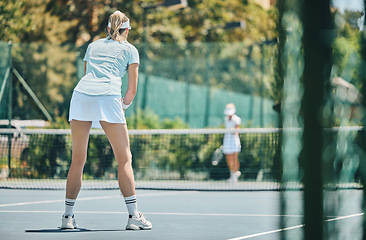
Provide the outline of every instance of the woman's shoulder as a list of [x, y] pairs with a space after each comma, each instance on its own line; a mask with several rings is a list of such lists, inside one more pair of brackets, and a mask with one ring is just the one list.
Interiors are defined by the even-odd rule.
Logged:
[[108, 38], [101, 38], [95, 41], [96, 42], [104, 42], [108, 41]]
[[128, 48], [134, 51], [138, 51], [136, 47], [134, 45], [127, 41], [123, 42]]
[[236, 115], [233, 115], [232, 119], [238, 121], [236, 120], [241, 120], [241, 118], [235, 114]]
[[239, 116], [235, 115], [233, 115], [233, 118], [232, 118], [234, 122], [236, 122], [237, 125], [240, 125], [241, 123], [241, 118]]
[[105, 38], [102, 38], [98, 39], [92, 42], [91, 44], [102, 43], [107, 41], [109, 39]]
[[90, 46], [88, 47], [98, 45], [102, 43], [105, 43], [107, 40], [107, 38], [102, 38], [100, 39], [99, 39], [95, 41], [94, 41], [88, 45]]

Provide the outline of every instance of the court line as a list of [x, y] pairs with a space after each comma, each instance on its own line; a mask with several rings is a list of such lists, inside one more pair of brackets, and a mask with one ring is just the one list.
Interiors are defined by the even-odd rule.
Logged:
[[247, 239], [251, 238], [265, 235], [278, 232], [290, 230], [300, 228], [304, 226], [304, 224], [300, 224], [302, 225], [299, 225], [291, 227], [280, 229], [270, 231], [254, 234], [244, 236], [240, 237], [232, 238], [226, 240], [238, 240]]
[[[280, 216], [287, 217], [297, 217], [295, 218], [304, 217], [301, 215], [283, 215], [261, 214], [233, 214], [211, 213], [175, 213], [153, 212], [144, 212], [144, 214], [149, 215], [165, 215], [186, 216], [213, 216], [234, 217], [282, 217]], [[52, 211], [44, 210], [46, 211], [38, 210], [0, 210], [0, 213], [63, 213], [63, 211]], [[108, 211], [75, 211], [76, 214], [124, 214], [128, 212]]]
[[[304, 227], [306, 225], [302, 224], [300, 225], [298, 225], [291, 227], [280, 229], [270, 231], [254, 234], [243, 236], [234, 238], [226, 239], [229, 240], [240, 240], [252, 238], [278, 232], [291, 230]], [[325, 220], [325, 222], [329, 222], [339, 220], [355, 217], [364, 215], [364, 213], [356, 213], [358, 214], [354, 214], [345, 216], [336, 217], [331, 219]]]
[[[0, 207], [18, 206], [25, 205], [38, 204], [49, 203], [62, 202], [66, 201], [63, 199], [59, 199], [57, 200], [48, 200], [42, 201], [24, 202], [18, 203], [4, 204], [0, 205]], [[77, 200], [80, 201], [87, 200], [91, 200], [104, 199], [117, 198], [117, 194], [113, 196], [109, 196], [93, 197], [78, 198]], [[118, 197], [121, 197], [120, 194]]]
[[[64, 202], [66, 200], [62, 199], [57, 199], [59, 200], [49, 200], [39, 201], [25, 202], [17, 203], [5, 204], [1, 204], [0, 207], [18, 206], [35, 204], [52, 203], [60, 202]], [[191, 191], [185, 192], [181, 191], [183, 192], [169, 192], [161, 193], [163, 192], [155, 193], [145, 193], [139, 194], [138, 193], [137, 198], [141, 197], [152, 196], [156, 196], [175, 195], [182, 194], [195, 193], [199, 193], [197, 192]], [[120, 198], [123, 196], [120, 194], [117, 195], [88, 197], [83, 197], [77, 198], [77, 202], [78, 201], [94, 200], [105, 199]]]
[[236, 217], [297, 217], [295, 218], [303, 217], [303, 215], [282, 215], [264, 214], [235, 214], [217, 213], [162, 213], [150, 212], [146, 212], [146, 214], [157, 215], [173, 215], [192, 216], [225, 216]]
[[329, 222], [333, 221], [340, 220], [348, 218], [360, 216], [364, 215], [364, 213], [359, 213], [355, 214], [345, 216], [337, 217], [336, 217], [332, 219], [325, 220], [325, 222]]

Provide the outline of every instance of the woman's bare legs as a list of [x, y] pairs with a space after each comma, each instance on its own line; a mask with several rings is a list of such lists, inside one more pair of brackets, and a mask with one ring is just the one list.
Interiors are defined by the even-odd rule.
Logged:
[[227, 180], [230, 182], [236, 182], [241, 173], [240, 174], [239, 168], [240, 170], [240, 164], [238, 158], [238, 152], [230, 154], [225, 154], [226, 159], [227, 163], [229, 169], [231, 174], [230, 173], [230, 178]]
[[233, 172], [236, 172], [240, 170], [240, 163], [238, 159], [238, 152], [237, 152], [233, 154]]
[[234, 172], [234, 163], [235, 165], [234, 158], [234, 154], [225, 154], [226, 161], [229, 169], [231, 171], [229, 172]]
[[135, 184], [133, 171], [131, 163], [132, 161], [132, 156], [130, 151], [129, 140], [128, 132], [126, 124], [118, 123], [111, 123], [100, 121], [102, 127], [111, 144], [116, 160], [118, 164], [118, 181], [121, 193], [124, 197], [127, 209], [129, 213], [128, 221], [126, 226], [126, 230], [140, 230], [144, 229], [148, 230], [152, 228], [152, 223], [146, 220], [142, 213], [138, 212], [136, 199], [135, 192]]
[[126, 124], [116, 123], [111, 123], [100, 121], [102, 127], [111, 144], [116, 160], [118, 164], [118, 181], [121, 193], [125, 197], [135, 195], [135, 184], [132, 166], [131, 164], [132, 160], [132, 156], [130, 151], [129, 140], [128, 132]]
[[240, 167], [240, 164], [238, 158], [238, 152], [230, 154], [225, 154], [226, 159], [228, 167], [230, 171], [231, 172], [235, 172], [239, 171]]
[[82, 182], [82, 178], [83, 170], [86, 160], [87, 154], [87, 149], [89, 137], [90, 127], [91, 129], [92, 122], [88, 121], [82, 121], [74, 120], [70, 122], [72, 137], [72, 160], [70, 168], [68, 174], [66, 188], [66, 198], [71, 199], [76, 199], [80, 190]]

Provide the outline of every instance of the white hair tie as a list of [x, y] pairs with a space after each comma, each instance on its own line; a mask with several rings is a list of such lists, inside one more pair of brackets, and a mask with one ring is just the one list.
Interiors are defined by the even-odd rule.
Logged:
[[[127, 17], [128, 20], [121, 25], [120, 29], [127, 29], [125, 28], [131, 29], [130, 22], [130, 21]], [[108, 25], [108, 27], [111, 28], [111, 23], [109, 20]]]

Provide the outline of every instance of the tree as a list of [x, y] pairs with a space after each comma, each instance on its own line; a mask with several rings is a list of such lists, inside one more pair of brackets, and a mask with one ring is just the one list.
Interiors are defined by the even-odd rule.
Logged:
[[358, 26], [353, 25], [360, 17], [359, 12], [345, 11], [345, 15], [338, 12], [335, 13], [335, 19], [340, 19], [345, 19], [344, 24], [337, 24], [337, 36], [333, 44], [333, 54], [332, 58], [336, 67], [333, 72], [333, 75], [339, 76], [353, 84], [358, 88], [361, 88], [362, 82], [358, 69], [359, 62], [361, 61], [361, 33]]
[[[75, 0], [71, 1], [63, 0], [5, 0], [0, 3], [1, 17], [6, 27], [1, 39], [12, 37], [15, 41], [65, 43], [76, 43], [80, 45], [93, 41], [96, 37], [105, 36], [104, 31], [106, 27], [109, 15], [118, 9], [124, 12], [130, 17], [133, 30], [130, 34], [131, 38], [138, 42], [142, 42], [143, 25], [143, 6], [155, 3], [157, 1], [149, 1], [117, 0], [113, 1], [107, 0]], [[185, 43], [201, 41], [226, 42], [246, 41], [252, 43], [267, 39], [272, 39], [275, 35], [274, 9], [267, 11], [252, 1], [246, 1], [234, 0], [230, 1], [214, 0], [190, 0], [188, 8], [181, 10], [172, 10], [162, 7], [146, 11], [148, 31], [148, 42]], [[236, 21], [245, 20], [247, 27], [245, 31], [241, 29], [229, 30], [224, 30], [220, 27], [231, 21]]]
[[16, 42], [20, 40], [24, 37], [25, 33], [31, 30], [31, 20], [29, 16], [24, 16], [24, 11], [25, 13], [26, 7], [25, 0], [2, 0], [0, 3], [0, 22], [2, 27], [2, 31], [0, 31], [0, 41], [12, 41]]
[[[162, 9], [159, 11], [155, 11], [149, 22], [149, 28], [153, 31], [148, 42], [170, 42], [174, 43], [195, 42], [240, 42], [245, 41], [249, 43], [253, 43], [261, 41], [265, 39], [271, 39], [275, 36], [274, 31], [275, 27], [274, 14], [274, 10], [266, 11], [253, 1], [246, 1], [234, 0], [230, 1], [214, 0], [193, 0], [189, 2], [189, 8], [177, 12], [166, 9]], [[246, 30], [238, 29], [226, 30], [222, 28], [227, 22], [243, 20], [246, 22]]]
[[[214, 86], [244, 93], [259, 93], [260, 78], [265, 78], [265, 85], [269, 87], [271, 79], [271, 71], [269, 67], [265, 77], [260, 68], [262, 55], [258, 46], [264, 40], [273, 39], [275, 35], [274, 9], [267, 11], [253, 1], [234, 0], [230, 1], [212, 0], [191, 0], [189, 8], [178, 10], [173, 10], [162, 7], [145, 12], [147, 17], [147, 42], [150, 46], [144, 55], [148, 56], [146, 72], [153, 71], [163, 77], [185, 81], [189, 79], [190, 83], [204, 84], [208, 81]], [[40, 97], [42, 102], [48, 102], [46, 108], [55, 116], [67, 116], [68, 101], [74, 85], [80, 77], [77, 73], [80, 60], [84, 54], [87, 45], [98, 38], [106, 36], [104, 30], [107, 24], [109, 15], [118, 9], [126, 13], [131, 20], [131, 29], [129, 39], [143, 52], [141, 45], [144, 30], [143, 15], [143, 6], [157, 2], [157, 0], [146, 1], [120, 0], [111, 1], [107, 0], [22, 0], [25, 6], [21, 16], [15, 15], [16, 20], [29, 19], [31, 26], [16, 37], [15, 41], [22, 43], [13, 47], [14, 57], [14, 65], [30, 84], [36, 95]], [[28, 118], [33, 114], [31, 107], [25, 107], [28, 103], [23, 95], [13, 95], [19, 105], [18, 112], [26, 113]], [[232, 21], [238, 21], [242, 19], [246, 21], [247, 29], [225, 29], [219, 28]], [[266, 57], [265, 64], [269, 66], [271, 60], [271, 48], [264, 50]], [[207, 61], [212, 61], [212, 69], [211, 76], [207, 77]], [[267, 87], [263, 91], [265, 96], [269, 95]], [[146, 59], [142, 59], [140, 63], [145, 64]], [[25, 42], [33, 44], [26, 46]], [[206, 40], [211, 43], [205, 45]], [[30, 67], [37, 64], [36, 68]], [[75, 45], [80, 48], [75, 49]]]

